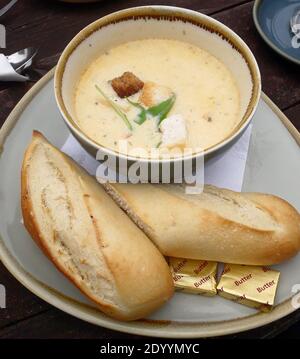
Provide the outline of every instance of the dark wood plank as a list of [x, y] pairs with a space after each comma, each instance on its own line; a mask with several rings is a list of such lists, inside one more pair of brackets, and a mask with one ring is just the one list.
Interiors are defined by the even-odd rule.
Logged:
[[[44, 313], [36, 315], [0, 330], [0, 339], [12, 339], [10, 338], [24, 339], [28, 338], [33, 339], [43, 339], [52, 338], [58, 339], [62, 338], [69, 339], [133, 339], [143, 338], [140, 336], [127, 334], [114, 331], [84, 322], [67, 314], [55, 309], [52, 309]], [[273, 338], [283, 331], [289, 328], [294, 338], [299, 338], [300, 323], [298, 321], [300, 317], [300, 310], [288, 316], [270, 324], [256, 329], [232, 335], [225, 336], [225, 338], [235, 339], [266, 338]], [[283, 337], [287, 337], [286, 333]]]
[[265, 44], [259, 35], [254, 25], [252, 17], [252, 11], [253, 3], [248, 3], [215, 15], [214, 17], [228, 26], [243, 38], [253, 52], [256, 58], [261, 71], [263, 88], [267, 95], [282, 109], [292, 106], [300, 101], [300, 75], [299, 66], [293, 64], [282, 58]]
[[[95, 3], [85, 4], [71, 4], [50, 0], [27, 0], [25, 1], [21, 1], [8, 12], [1, 20], [4, 19], [3, 23], [12, 29], [15, 29], [31, 23], [52, 18], [68, 17], [69, 19], [72, 17], [80, 17], [84, 18], [87, 14], [96, 13], [95, 15], [99, 17], [105, 14], [115, 11], [136, 6], [149, 5], [163, 5], [183, 7], [203, 12], [204, 13], [209, 14], [233, 7], [251, 0], [176, 0], [178, 1], [166, 0], [162, 1], [158, 0], [113, 0], [103, 0]], [[0, 0], [0, 6], [6, 3], [6, 0]]]
[[299, 104], [288, 109], [284, 111], [285, 115], [288, 117], [298, 130], [300, 133], [300, 102]]
[[292, 325], [288, 325], [282, 332], [278, 337], [278, 338], [283, 339], [298, 339], [299, 341], [300, 335], [300, 326], [299, 315], [297, 319]]
[[61, 311], [52, 309], [41, 315], [38, 315], [26, 320], [24, 320], [14, 325], [5, 328], [0, 331], [0, 339], [6, 339], [13, 338], [20, 339], [31, 338], [29, 339], [42, 338], [70, 338], [78, 339], [82, 338], [97, 339], [128, 339], [126, 338], [134, 339], [139, 337], [137, 336], [121, 333], [90, 324], [82, 321], [64, 313]]
[[10, 324], [44, 311], [49, 310], [51, 306], [34, 295], [24, 287], [8, 272], [4, 266], [0, 262], [0, 283], [5, 286], [6, 290], [6, 309], [0, 309], [0, 329]]

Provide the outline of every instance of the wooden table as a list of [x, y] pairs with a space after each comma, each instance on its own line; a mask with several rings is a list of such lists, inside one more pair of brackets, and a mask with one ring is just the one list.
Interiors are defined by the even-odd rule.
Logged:
[[[179, 0], [173, 1], [153, 0], [149, 1], [133, 0], [129, 1], [121, 0], [109, 0], [87, 5], [76, 5], [44, 0], [20, 0], [0, 21], [7, 28], [7, 48], [3, 53], [8, 54], [25, 47], [32, 46], [39, 48], [35, 67], [41, 76], [55, 65], [61, 52], [73, 36], [86, 25], [102, 16], [117, 10], [138, 5], [156, 4], [175, 5], [188, 8], [208, 14], [227, 25], [241, 36], [250, 47], [256, 57], [262, 73], [263, 90], [280, 108], [300, 131], [300, 68], [280, 57], [265, 44], [258, 34], [254, 26], [252, 18], [252, 9], [254, 1], [228, 0]], [[138, 336], [131, 336], [88, 324], [70, 316], [54, 308], [28, 291], [10, 275], [0, 262], [0, 282], [6, 286], [7, 294], [7, 309], [0, 309], [0, 338], [133, 338]], [[269, 326], [237, 335], [243, 337], [270, 337], [279, 334], [283, 337], [293, 337], [300, 338], [300, 324], [296, 322], [300, 315], [299, 311]], [[30, 89], [34, 82], [26, 83], [0, 83], [0, 126], [4, 123], [5, 119], [21, 97]], [[0, 0], [0, 8], [7, 2]]]

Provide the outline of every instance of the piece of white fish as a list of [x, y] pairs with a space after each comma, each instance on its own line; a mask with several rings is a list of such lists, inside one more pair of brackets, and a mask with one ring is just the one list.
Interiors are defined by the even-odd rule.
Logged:
[[183, 118], [180, 114], [174, 114], [164, 119], [161, 123], [160, 128], [162, 135], [161, 147], [173, 148], [174, 147], [184, 147], [186, 143], [187, 136], [187, 132], [185, 120]]

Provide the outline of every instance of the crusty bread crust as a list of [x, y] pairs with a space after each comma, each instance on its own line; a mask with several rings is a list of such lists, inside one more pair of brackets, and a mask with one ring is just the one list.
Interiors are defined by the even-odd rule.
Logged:
[[[210, 186], [206, 187], [204, 193], [196, 200], [190, 195], [179, 194], [173, 190], [169, 190], [170, 185], [160, 185], [142, 184], [138, 185], [124, 184], [107, 184], [103, 186], [116, 202], [148, 236], [157, 246], [164, 255], [194, 259], [199, 259], [239, 264], [258, 265], [270, 265], [279, 263], [297, 254], [300, 249], [300, 215], [292, 206], [282, 199], [275, 196], [257, 193], [239, 193]], [[251, 216], [247, 217], [251, 211]]]
[[31, 156], [34, 154], [35, 146], [39, 143], [35, 140], [41, 139], [43, 142], [45, 139], [43, 135], [37, 131], [33, 131], [33, 141], [27, 149], [23, 159], [23, 163], [21, 173], [21, 206], [24, 225], [27, 230], [30, 234], [32, 238], [47, 257], [51, 260], [58, 270], [68, 278], [71, 282], [75, 284], [80, 291], [99, 306], [101, 310], [110, 316], [120, 319], [124, 318], [118, 318], [118, 313], [113, 306], [106, 303], [102, 301], [83, 290], [79, 282], [78, 282], [72, 276], [60, 263], [45, 244], [43, 239], [43, 235], [39, 229], [38, 224], [35, 218], [29, 193], [29, 188], [27, 172], [28, 166], [31, 160]]
[[[92, 225], [98, 234], [96, 240], [98, 244], [98, 249], [102, 252], [106, 267], [112, 276], [114, 288], [117, 294], [114, 303], [110, 303], [89, 290], [69, 271], [65, 267], [47, 242], [36, 217], [31, 195], [29, 177], [30, 164], [34, 161], [34, 157], [37, 146], [46, 144], [54, 151], [59, 151], [51, 146], [40, 133], [35, 131], [33, 135], [33, 139], [26, 151], [24, 156], [21, 175], [21, 202], [24, 224], [34, 240], [56, 267], [105, 313], [114, 318], [121, 320], [132, 320], [143, 318], [166, 302], [173, 295], [173, 281], [166, 261], [152, 243], [148, 239], [122, 212], [110, 199], [99, 184], [82, 170], [78, 168], [74, 162], [65, 155], [60, 153], [63, 159], [74, 171], [74, 175], [79, 177], [86, 195], [86, 200], [93, 200], [91, 209], [86, 202], [86, 210], [92, 219]], [[124, 228], [124, 242], [126, 242], [127, 230], [129, 238], [134, 233], [134, 238], [128, 242], [129, 252], [126, 256], [126, 243], [121, 243], [120, 250], [124, 258], [128, 257], [128, 263], [118, 264], [116, 244], [112, 242], [110, 248], [102, 245], [101, 228], [99, 229], [97, 206], [101, 206], [99, 199], [103, 199], [105, 208], [109, 202], [118, 210], [112, 216], [116, 215], [122, 223]], [[143, 251], [138, 255], [145, 258], [145, 272], [140, 271], [138, 266], [141, 258], [129, 258], [135, 255], [135, 247], [138, 252]], [[107, 223], [107, 226], [114, 226], [118, 223]], [[136, 293], [129, 293], [130, 289]], [[105, 238], [106, 243], [110, 238]]]

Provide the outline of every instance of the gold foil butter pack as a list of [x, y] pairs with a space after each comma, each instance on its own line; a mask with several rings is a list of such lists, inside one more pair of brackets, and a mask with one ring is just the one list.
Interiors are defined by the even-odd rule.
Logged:
[[217, 294], [216, 284], [217, 266], [217, 262], [212, 262], [199, 260], [181, 259], [182, 258], [169, 257], [169, 264], [173, 278], [175, 287], [176, 290], [189, 293], [206, 295], [207, 296], [213, 296]]
[[267, 267], [251, 266], [241, 265], [225, 264], [224, 269], [217, 287], [218, 293], [221, 296], [234, 301], [260, 310], [264, 312], [267, 312], [271, 310], [274, 303], [277, 287], [279, 280], [280, 273]]

